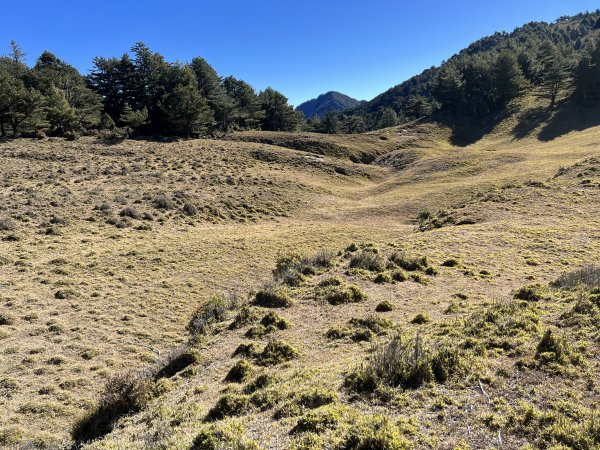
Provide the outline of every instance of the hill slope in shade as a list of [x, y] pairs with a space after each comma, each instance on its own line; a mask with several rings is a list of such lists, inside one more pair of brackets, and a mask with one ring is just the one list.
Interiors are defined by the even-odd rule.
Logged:
[[298, 106], [296, 109], [302, 112], [307, 119], [315, 115], [322, 118], [330, 111], [334, 111], [339, 112], [359, 106], [362, 102], [339, 92], [331, 91], [305, 102]]

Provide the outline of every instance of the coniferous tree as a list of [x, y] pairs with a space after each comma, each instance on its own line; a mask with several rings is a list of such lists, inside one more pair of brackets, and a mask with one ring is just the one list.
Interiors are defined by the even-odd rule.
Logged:
[[552, 109], [555, 105], [557, 97], [561, 91], [566, 87], [569, 75], [569, 70], [567, 61], [560, 49], [549, 41], [545, 41], [540, 48], [540, 54], [539, 58], [541, 67], [541, 84], [543, 97], [550, 100], [549, 109]]
[[340, 123], [337, 116], [337, 113], [333, 111], [329, 111], [326, 115], [321, 125], [324, 133], [331, 134], [335, 134], [339, 133], [340, 129]]
[[297, 112], [289, 105], [286, 97], [282, 94], [274, 89], [269, 87], [259, 94], [259, 99], [261, 108], [264, 112], [264, 117], [262, 120], [262, 129], [272, 131], [294, 131], [300, 123], [301, 118]]
[[575, 84], [577, 96], [586, 104], [595, 104], [600, 102], [600, 38], [596, 38], [598, 39], [589, 47], [577, 66], [575, 72]]
[[398, 123], [398, 117], [396, 111], [391, 108], [384, 108], [380, 111], [378, 123], [377, 128], [386, 128], [396, 126]]
[[235, 122], [238, 128], [243, 129], [254, 129], [259, 127], [261, 121], [264, 116], [264, 112], [260, 108], [259, 98], [254, 89], [247, 83], [230, 76], [223, 80], [223, 86], [226, 91], [228, 96], [233, 99], [236, 104]]
[[142, 126], [147, 124], [148, 120], [148, 111], [146, 107], [141, 110], [135, 111], [127, 104], [126, 103], [120, 118], [121, 122], [126, 126], [127, 136], [130, 137], [131, 129], [136, 130]]
[[503, 106], [513, 99], [523, 94], [527, 83], [514, 53], [508, 50], [504, 50], [498, 56], [492, 67], [492, 76], [497, 99], [500, 106]]
[[100, 121], [100, 129], [105, 130], [114, 130], [116, 126], [115, 122], [109, 114], [105, 112], [105, 113], [102, 114]]
[[60, 134], [70, 131], [74, 131], [78, 126], [79, 122], [76, 110], [69, 105], [63, 91], [53, 86], [52, 92], [46, 97], [46, 118], [51, 128], [53, 133]]
[[159, 104], [159, 106], [165, 115], [167, 123], [168, 129], [176, 134], [183, 134], [188, 138], [195, 134], [204, 131], [210, 124], [212, 120], [212, 114], [206, 100], [201, 94], [196, 85], [190, 83], [186, 84], [179, 84], [170, 92], [166, 94]]

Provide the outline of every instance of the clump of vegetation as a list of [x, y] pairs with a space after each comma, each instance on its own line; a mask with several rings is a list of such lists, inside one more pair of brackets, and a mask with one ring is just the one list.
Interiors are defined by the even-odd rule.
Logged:
[[341, 419], [341, 414], [337, 409], [329, 407], [325, 407], [317, 410], [310, 411], [304, 416], [299, 419], [294, 427], [291, 431], [292, 434], [305, 432], [318, 433], [322, 433], [329, 429], [333, 429], [337, 426]]
[[242, 359], [235, 364], [229, 371], [225, 378], [225, 381], [230, 382], [241, 383], [246, 381], [253, 373], [254, 369], [250, 363], [246, 360]]
[[257, 344], [253, 342], [248, 343], [242, 343], [238, 345], [232, 356], [254, 357], [259, 354], [259, 350]]
[[319, 287], [323, 287], [321, 288], [332, 286], [340, 286], [344, 284], [345, 284], [345, 282], [342, 278], [338, 276], [334, 276], [334, 277], [325, 278], [319, 283]]
[[381, 272], [385, 269], [386, 263], [384, 258], [373, 250], [369, 248], [363, 250], [359, 253], [355, 255], [354, 254], [350, 260], [349, 265], [352, 268], [361, 269], [374, 272]]
[[9, 218], [3, 218], [5, 219], [0, 219], [0, 231], [13, 231], [15, 228], [14, 222]]
[[99, 403], [97, 407], [77, 422], [72, 433], [73, 439], [79, 443], [90, 441], [109, 433], [118, 419], [125, 415], [138, 412], [143, 409], [154, 396], [154, 384], [151, 374], [147, 372], [134, 373], [127, 372], [113, 377], [107, 382]]
[[415, 338], [403, 340], [399, 335], [386, 344], [375, 347], [369, 360], [364, 364], [353, 370], [346, 376], [345, 385], [353, 391], [363, 393], [372, 393], [382, 386], [401, 387], [406, 389], [417, 388], [426, 383], [436, 381], [442, 383], [463, 370], [465, 366], [465, 356], [454, 346], [441, 345], [435, 348], [425, 345], [418, 334]]
[[564, 289], [575, 288], [579, 286], [582, 286], [591, 288], [600, 287], [600, 267], [593, 265], [586, 265], [576, 270], [563, 274], [556, 279], [552, 284], [553, 287]]
[[415, 324], [423, 324], [431, 322], [431, 318], [425, 313], [419, 313], [412, 319], [410, 323]]
[[387, 272], [379, 272], [373, 281], [376, 283], [381, 284], [390, 283], [392, 280], [392, 276]]
[[538, 344], [536, 350], [535, 359], [543, 365], [555, 363], [561, 365], [566, 365], [570, 363], [574, 365], [581, 365], [581, 359], [578, 354], [576, 354], [566, 338], [555, 331], [551, 329], [548, 329]]
[[268, 374], [261, 374], [256, 377], [253, 381], [247, 384], [244, 388], [244, 393], [251, 394], [259, 390], [265, 389], [273, 383], [275, 379], [272, 375]]
[[441, 265], [445, 267], [460, 267], [461, 265], [460, 261], [456, 258], [449, 258], [445, 260], [444, 260]]
[[210, 409], [205, 419], [207, 421], [214, 421], [221, 420], [227, 417], [232, 417], [244, 414], [250, 410], [250, 405], [249, 396], [245, 395], [230, 393], [221, 396], [213, 408]]
[[351, 303], [358, 303], [366, 300], [367, 296], [358, 286], [354, 285], [350, 285], [348, 286], [340, 286], [333, 288], [328, 289], [325, 294], [326, 298], [329, 303], [333, 305], [337, 305]]
[[393, 321], [387, 318], [371, 315], [366, 318], [352, 318], [349, 323], [353, 326], [359, 328], [367, 329], [378, 335], [384, 334], [387, 330], [391, 329], [394, 325]]
[[338, 399], [337, 394], [331, 390], [320, 388], [314, 388], [295, 394], [293, 398], [281, 407], [274, 415], [276, 419], [294, 416], [301, 414], [305, 409], [315, 409], [329, 404], [337, 403]]
[[16, 320], [14, 316], [8, 313], [4, 312], [0, 312], [0, 326], [12, 325], [14, 324]]
[[236, 422], [228, 422], [220, 424], [211, 424], [204, 427], [195, 437], [190, 450], [260, 450], [261, 447], [255, 441], [250, 439], [245, 436], [245, 431], [242, 425]]
[[139, 219], [142, 217], [141, 216], [137, 210], [134, 207], [128, 206], [122, 209], [119, 214], [122, 217], [128, 217], [134, 219]]
[[367, 418], [363, 418], [357, 426], [352, 426], [344, 438], [340, 447], [345, 450], [408, 450], [415, 447], [403, 434], [400, 428], [392, 422], [390, 418], [383, 416], [371, 416]]
[[260, 365], [274, 365], [294, 359], [299, 355], [298, 350], [286, 342], [282, 340], [271, 339], [266, 345], [261, 353], [257, 355], [257, 360]]
[[397, 269], [392, 272], [391, 276], [393, 281], [400, 282], [404, 282], [408, 280], [409, 276], [404, 270], [400, 269]]
[[192, 335], [199, 335], [206, 334], [210, 326], [214, 324], [222, 321], [226, 319], [227, 306], [222, 297], [218, 295], [214, 295], [205, 303], [200, 305], [193, 314], [191, 319], [188, 325], [188, 329]]
[[280, 257], [279, 258], [273, 271], [274, 278], [284, 284], [292, 286], [297, 286], [308, 276], [316, 274], [318, 269], [327, 268], [333, 266], [336, 256], [335, 252], [328, 250], [321, 250], [311, 257], [303, 256], [299, 254], [295, 253], [288, 254]]
[[274, 312], [269, 312], [261, 319], [260, 324], [249, 329], [246, 334], [246, 337], [253, 338], [260, 337], [278, 330], [284, 330], [289, 328], [289, 323], [284, 319]]
[[200, 359], [200, 355], [197, 350], [184, 346], [184, 347], [171, 353], [165, 358], [164, 362], [160, 364], [161, 367], [156, 374], [154, 378], [157, 380], [163, 378], [170, 378], [193, 364], [197, 363]]
[[389, 312], [394, 310], [395, 308], [394, 304], [388, 300], [384, 300], [377, 305], [375, 309], [376, 312]]
[[289, 295], [288, 289], [282, 285], [270, 284], [264, 287], [256, 294], [254, 302], [256, 305], [269, 308], [281, 308], [293, 306], [293, 302]]
[[407, 271], [425, 271], [429, 266], [429, 262], [426, 256], [419, 257], [409, 255], [404, 252], [399, 252], [395, 251], [389, 258], [390, 262], [396, 266]]
[[242, 306], [230, 325], [229, 324], [229, 329], [238, 329], [255, 322], [259, 319], [259, 314], [256, 308], [246, 305]]
[[516, 299], [528, 301], [538, 301], [543, 299], [547, 294], [547, 290], [544, 285], [538, 284], [535, 284], [522, 287], [514, 294], [514, 298]]

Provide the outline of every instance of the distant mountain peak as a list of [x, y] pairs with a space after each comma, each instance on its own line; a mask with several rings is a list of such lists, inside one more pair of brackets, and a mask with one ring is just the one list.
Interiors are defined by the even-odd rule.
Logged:
[[305, 102], [299, 105], [296, 109], [302, 112], [307, 119], [315, 115], [323, 118], [328, 112], [332, 111], [339, 112], [359, 106], [362, 102], [339, 92], [335, 91], [330, 91], [320, 95], [318, 97]]

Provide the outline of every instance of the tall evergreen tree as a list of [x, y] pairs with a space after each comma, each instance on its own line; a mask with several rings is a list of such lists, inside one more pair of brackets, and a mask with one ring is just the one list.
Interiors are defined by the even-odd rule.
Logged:
[[262, 129], [273, 131], [294, 131], [297, 127], [302, 119], [288, 102], [287, 98], [283, 94], [270, 87], [259, 93], [259, 99], [261, 108], [264, 112], [264, 117], [262, 121]]
[[549, 109], [552, 109], [555, 105], [557, 97], [561, 91], [565, 88], [569, 77], [569, 69], [567, 61], [565, 57], [559, 48], [549, 41], [545, 41], [540, 48], [540, 52], [539, 59], [541, 67], [541, 84], [543, 96], [549, 100]]
[[498, 56], [492, 67], [492, 74], [496, 96], [499, 104], [503, 106], [513, 99], [523, 94], [527, 84], [514, 52], [507, 50], [503, 50]]
[[183, 134], [188, 138], [195, 134], [202, 132], [209, 126], [212, 120], [212, 115], [206, 99], [203, 97], [195, 84], [189, 83], [187, 84], [179, 84], [170, 92], [165, 94], [159, 105], [165, 115], [168, 128], [168, 130], [177, 134]]

